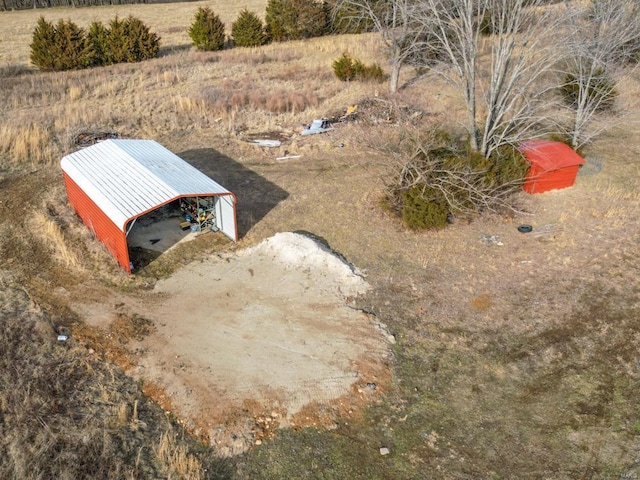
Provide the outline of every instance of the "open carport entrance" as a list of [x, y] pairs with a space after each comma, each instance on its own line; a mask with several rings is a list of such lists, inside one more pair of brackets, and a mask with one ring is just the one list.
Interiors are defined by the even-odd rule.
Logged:
[[219, 219], [222, 214], [220, 207], [221, 197], [217, 196], [196, 196], [194, 197], [183, 197], [170, 202], [131, 220], [127, 225], [126, 230], [128, 249], [131, 266], [135, 269], [143, 268], [161, 255], [182, 242], [188, 241], [201, 234], [210, 233], [221, 235]]

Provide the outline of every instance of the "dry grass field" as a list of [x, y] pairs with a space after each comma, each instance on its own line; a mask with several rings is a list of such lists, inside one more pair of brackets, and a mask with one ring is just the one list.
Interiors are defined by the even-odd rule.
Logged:
[[[583, 169], [573, 188], [520, 198], [525, 214], [517, 218], [487, 217], [436, 232], [412, 233], [379, 205], [392, 163], [383, 152], [408, 132], [455, 124], [461, 107], [456, 93], [436, 79], [417, 78], [408, 68], [402, 76], [403, 89], [393, 102], [385, 97], [385, 85], [338, 82], [330, 64], [345, 51], [365, 62], [381, 61], [381, 44], [375, 35], [333, 37], [212, 53], [193, 52], [186, 32], [198, 5], [210, 5], [228, 25], [243, 5], [227, 9], [212, 2], [0, 13], [0, 228], [0, 478], [257, 478], [450, 479], [640, 479], [640, 131], [637, 111], [591, 146], [589, 153], [602, 159], [603, 169]], [[372, 404], [334, 419], [334, 428], [285, 428], [240, 456], [220, 458], [214, 446], [204, 445], [185, 430], [156, 385], [137, 383], [123, 373], [134, 360], [128, 344], [113, 338], [148, 334], [142, 321], [114, 334], [94, 329], [70, 308], [75, 302], [141, 294], [185, 264], [202, 260], [218, 248], [229, 251], [251, 245], [282, 231], [309, 231], [364, 272], [373, 289], [355, 302], [387, 325], [396, 338], [391, 380]], [[155, 260], [133, 277], [125, 276], [75, 216], [67, 202], [58, 165], [79, 132], [111, 131], [127, 138], [153, 138], [199, 167], [207, 168], [210, 157], [227, 159], [218, 180], [237, 194], [240, 240], [236, 246], [190, 242]], [[134, 13], [162, 37], [161, 57], [151, 61], [75, 72], [39, 73], [28, 64], [30, 35], [40, 13], [48, 20], [70, 19], [81, 25]], [[359, 105], [361, 122], [341, 123], [329, 134], [300, 137], [301, 126], [315, 117], [341, 115], [351, 105]], [[621, 102], [631, 103], [640, 91], [636, 77], [621, 86]], [[424, 112], [410, 119], [392, 114], [394, 102]], [[282, 146], [268, 149], [248, 142], [255, 138], [281, 138]], [[55, 331], [70, 330], [75, 341], [63, 345], [55, 341]], [[534, 225], [534, 233], [521, 235], [516, 228], [521, 222]], [[261, 14], [266, 2], [245, 5]], [[482, 241], [489, 236], [499, 236], [501, 245]]]

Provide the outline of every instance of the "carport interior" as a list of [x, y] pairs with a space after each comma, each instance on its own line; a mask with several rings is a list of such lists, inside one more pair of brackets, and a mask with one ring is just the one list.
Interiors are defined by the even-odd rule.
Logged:
[[215, 215], [215, 206], [219, 198], [214, 196], [207, 197], [187, 197], [179, 198], [146, 213], [130, 221], [127, 226], [127, 242], [130, 260], [135, 270], [144, 267], [163, 253], [179, 243], [195, 237], [199, 232], [209, 231], [218, 232]]

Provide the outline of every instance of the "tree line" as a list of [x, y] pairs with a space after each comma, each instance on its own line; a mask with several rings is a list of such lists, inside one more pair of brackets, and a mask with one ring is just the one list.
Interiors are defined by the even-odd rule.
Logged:
[[0, 0], [0, 10], [4, 11], [34, 9], [39, 9], [55, 7], [83, 7], [94, 6], [119, 5], [145, 3], [161, 3], [156, 1], [122, 0]]

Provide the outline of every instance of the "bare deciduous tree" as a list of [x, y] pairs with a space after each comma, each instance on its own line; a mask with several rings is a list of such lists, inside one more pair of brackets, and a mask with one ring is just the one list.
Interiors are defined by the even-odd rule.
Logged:
[[614, 118], [620, 119], [624, 117], [622, 110], [614, 111], [613, 107], [615, 79], [625, 73], [632, 64], [640, 61], [640, 3], [636, 0], [596, 0], [585, 10], [578, 5], [569, 7], [571, 15], [567, 16], [569, 34], [563, 45], [567, 59], [566, 70], [562, 72], [565, 80], [564, 91], [570, 94], [572, 118], [567, 133], [574, 148], [578, 148], [589, 142], [615, 124]]
[[370, 22], [374, 30], [380, 33], [388, 53], [391, 70], [389, 89], [391, 93], [395, 93], [399, 87], [399, 79], [401, 68], [411, 56], [417, 54], [421, 48], [425, 48], [423, 35], [425, 24], [414, 20], [419, 16], [415, 0], [338, 0], [333, 8], [334, 16], [340, 14], [343, 21], [359, 24], [364, 21]]
[[[542, 6], [548, 2], [541, 0], [420, 0], [422, 7], [418, 20], [436, 37], [443, 56], [440, 72], [463, 92], [467, 113], [466, 127], [469, 133], [470, 147], [487, 157], [503, 144], [515, 144], [521, 139], [539, 134], [541, 110], [541, 102], [550, 87], [541, 80], [554, 64], [553, 38], [559, 24], [557, 9]], [[486, 52], [488, 60], [481, 59]]]

